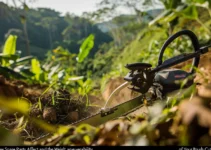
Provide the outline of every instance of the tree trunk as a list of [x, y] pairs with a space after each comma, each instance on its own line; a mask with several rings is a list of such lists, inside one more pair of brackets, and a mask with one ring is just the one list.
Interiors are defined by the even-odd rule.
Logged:
[[26, 44], [26, 55], [30, 55], [30, 48], [28, 36], [27, 27], [26, 20], [24, 24], [23, 22], [23, 30]]
[[52, 49], [52, 36], [49, 28], [47, 29], [48, 31], [49, 37], [49, 41], [50, 49]]

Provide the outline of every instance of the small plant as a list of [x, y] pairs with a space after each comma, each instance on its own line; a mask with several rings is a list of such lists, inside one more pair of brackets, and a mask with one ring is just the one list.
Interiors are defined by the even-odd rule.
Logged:
[[3, 51], [0, 55], [0, 62], [1, 64], [0, 69], [0, 73], [4, 75], [4, 76], [9, 78], [10, 77], [21, 79], [25, 79], [28, 77], [32, 76], [33, 75], [32, 71], [31, 73], [28, 64], [27, 66], [28, 61], [32, 59], [34, 57], [32, 56], [28, 56], [20, 58], [19, 54], [16, 53], [16, 44], [17, 36], [13, 35], [9, 35], [9, 36], [6, 41], [4, 45], [4, 47]]

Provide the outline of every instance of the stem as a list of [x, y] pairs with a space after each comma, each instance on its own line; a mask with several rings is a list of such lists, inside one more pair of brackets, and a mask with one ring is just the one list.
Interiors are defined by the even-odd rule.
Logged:
[[208, 7], [207, 9], [210, 16], [211, 18], [211, 11]]
[[27, 29], [26, 21], [23, 25], [23, 29], [25, 38], [26, 46], [26, 54], [29, 55], [30, 55], [30, 49], [28, 36]]
[[[23, 31], [25, 39], [26, 45], [25, 44], [26, 48], [26, 54], [29, 55], [30, 55], [30, 49], [28, 35], [27, 31], [27, 27], [26, 20], [24, 24], [23, 22]], [[16, 0], [13, 0], [13, 3], [15, 7], [15, 10], [16, 8], [18, 12], [20, 10], [17, 9], [17, 5], [15, 1]], [[22, 4], [23, 2], [19, 0]], [[19, 13], [20, 15], [20, 12]], [[25, 16], [26, 16], [26, 15], [25, 14]]]
[[211, 34], [210, 30], [206, 27], [204, 23], [202, 23], [200, 19], [197, 18], [196, 21], [208, 32], [211, 36]]
[[49, 28], [47, 28], [48, 33], [49, 35], [49, 39], [50, 49], [52, 49], [52, 37], [51, 32]]
[[15, 7], [16, 9], [17, 7], [15, 0], [13, 0], [13, 3]]

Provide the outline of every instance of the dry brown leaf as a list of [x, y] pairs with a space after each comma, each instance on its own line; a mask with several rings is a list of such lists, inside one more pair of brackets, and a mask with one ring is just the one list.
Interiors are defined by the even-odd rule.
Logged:
[[198, 95], [201, 97], [206, 98], [210, 98], [211, 100], [211, 84], [209, 84], [205, 86], [203, 85], [204, 86], [199, 86], [198, 91]]
[[[179, 111], [181, 118], [182, 122], [186, 125], [193, 125], [193, 121], [196, 121], [197, 118], [197, 123], [202, 127], [206, 128], [210, 128], [211, 126], [211, 117], [210, 119], [211, 114], [211, 110], [206, 107], [202, 104], [203, 100], [202, 98], [196, 97], [191, 101], [187, 101], [187, 100], [181, 103], [179, 107]], [[211, 132], [211, 129], [210, 130]]]

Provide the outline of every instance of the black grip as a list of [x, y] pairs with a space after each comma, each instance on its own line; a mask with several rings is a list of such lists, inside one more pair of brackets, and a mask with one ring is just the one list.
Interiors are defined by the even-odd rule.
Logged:
[[[186, 35], [191, 39], [195, 52], [199, 50], [200, 50], [199, 43], [199, 42], [196, 36], [192, 31], [188, 30], [183, 30], [181, 31], [180, 31], [169, 37], [162, 47], [160, 52], [158, 62], [158, 66], [160, 66], [163, 62], [162, 60], [164, 52], [168, 45], [174, 40], [178, 37], [182, 35]], [[189, 73], [192, 74], [196, 73], [195, 72], [194, 67], [198, 67], [199, 62], [200, 60], [200, 56], [195, 56], [193, 60], [191, 69]]]

